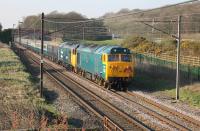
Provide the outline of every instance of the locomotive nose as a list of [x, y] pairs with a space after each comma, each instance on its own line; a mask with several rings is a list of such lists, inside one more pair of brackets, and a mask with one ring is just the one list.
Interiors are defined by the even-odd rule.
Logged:
[[128, 66], [124, 68], [124, 72], [127, 73], [132, 73], [133, 71], [131, 67], [132, 66]]
[[128, 77], [132, 76], [133, 72], [132, 66], [134, 66], [130, 64], [132, 63], [118, 62], [117, 63], [113, 63], [108, 66], [109, 67], [108, 76], [111, 77], [118, 77], [122, 78], [124, 77]]

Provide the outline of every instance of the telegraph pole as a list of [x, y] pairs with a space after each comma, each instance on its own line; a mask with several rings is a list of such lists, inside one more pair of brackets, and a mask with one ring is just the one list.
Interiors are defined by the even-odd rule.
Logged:
[[179, 95], [180, 81], [180, 68], [179, 70], [180, 66], [180, 51], [181, 37], [181, 16], [178, 16], [178, 29], [177, 44], [177, 64], [176, 79], [176, 100], [179, 100]]
[[18, 23], [19, 27], [18, 30], [19, 40], [19, 44], [21, 44], [21, 29], [20, 24], [22, 24], [24, 23], [19, 21]]
[[[171, 37], [176, 38], [177, 42], [177, 56], [176, 61], [177, 61], [176, 76], [176, 100], [179, 100], [179, 96], [180, 80], [180, 52], [181, 36], [181, 16], [178, 16], [178, 34], [176, 35], [172, 35], [168, 33], [170, 32], [166, 32], [161, 29], [156, 28], [153, 26], [144, 22], [140, 21], [141, 22], [146, 25], [156, 30], [168, 35], [173, 36]], [[172, 20], [171, 22], [173, 22]], [[173, 26], [172, 27], [173, 29]]]
[[41, 51], [40, 56], [41, 54], [40, 65], [40, 76], [41, 74], [40, 79], [40, 97], [43, 97], [43, 51], [44, 37], [44, 13], [42, 13], [41, 22]]
[[19, 40], [19, 44], [21, 44], [21, 33], [20, 22], [19, 25], [18, 30]]
[[13, 24], [12, 35], [12, 48], [14, 44], [15, 39], [14, 41], [15, 37], [14, 34], [15, 36], [15, 32], [14, 28], [15, 24]]

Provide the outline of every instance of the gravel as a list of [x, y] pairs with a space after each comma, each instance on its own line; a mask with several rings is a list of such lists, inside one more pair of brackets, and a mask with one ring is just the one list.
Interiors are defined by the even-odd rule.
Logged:
[[[70, 128], [81, 128], [90, 129], [101, 130], [103, 129], [103, 125], [101, 120], [100, 120], [94, 115], [89, 111], [81, 106], [76, 102], [72, 96], [65, 91], [59, 87], [60, 86], [53, 81], [53, 80], [48, 77], [48, 75], [44, 74], [44, 95], [48, 103], [54, 106], [58, 112], [68, 116], [68, 122], [70, 126]], [[32, 75], [39, 77], [39, 69], [35, 64], [31, 64], [29, 70], [30, 71]]]
[[155, 95], [150, 94], [152, 93], [137, 91], [133, 91], [133, 92], [146, 97], [147, 98], [157, 102], [158, 103], [159, 103], [166, 106], [179, 112], [189, 116], [195, 119], [200, 121], [200, 109], [196, 107], [192, 107], [188, 105], [188, 104], [181, 101], [177, 101], [170, 97], [163, 94]]
[[45, 93], [45, 97], [48, 99], [46, 100], [52, 103], [50, 104], [53, 104], [59, 112], [66, 114], [68, 118], [68, 123], [74, 128], [83, 128], [81, 127], [88, 129], [102, 129], [102, 125], [99, 119], [87, 110], [78, 105], [69, 94], [66, 94], [66, 92], [59, 88], [59, 86], [53, 82], [52, 81], [46, 74], [44, 77], [44, 79]]
[[131, 103], [128, 101], [123, 100], [117, 97], [117, 96], [110, 92], [103, 90], [92, 83], [79, 77], [79, 76], [72, 74], [74, 73], [69, 72], [65, 72], [66, 74], [80, 83], [84, 83], [85, 87], [86, 85], [88, 89], [94, 92], [100, 96], [101, 97], [107, 100], [114, 105], [133, 117], [134, 117], [142, 121], [146, 121], [143, 123], [147, 123], [153, 125], [157, 125], [157, 127], [164, 129], [173, 130], [168, 124], [160, 122], [158, 119], [153, 118], [147, 114], [144, 113], [141, 108], [140, 108], [135, 104]]

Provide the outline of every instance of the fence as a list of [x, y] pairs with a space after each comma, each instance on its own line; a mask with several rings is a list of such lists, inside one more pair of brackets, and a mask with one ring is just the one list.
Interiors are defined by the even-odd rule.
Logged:
[[[200, 67], [200, 57], [194, 56], [180, 56], [180, 63], [184, 65], [196, 66]], [[165, 53], [158, 55], [153, 54], [155, 53], [139, 53], [137, 54], [142, 54], [146, 56], [157, 58], [161, 59], [162, 60], [172, 62], [176, 62], [176, 56], [171, 56]]]
[[[150, 54], [145, 53], [145, 54], [138, 53], [134, 53], [135, 56], [136, 70], [139, 73], [148, 73], [152, 75], [157, 76], [168, 79], [175, 80], [176, 74], [176, 62], [175, 57], [173, 57], [165, 55], [166, 54], [157, 57]], [[186, 56], [183, 56], [181, 57], [180, 74], [182, 82], [187, 83], [192, 83], [198, 81], [200, 81], [200, 62], [198, 57], [190, 58]], [[186, 63], [188, 64], [185, 64]]]

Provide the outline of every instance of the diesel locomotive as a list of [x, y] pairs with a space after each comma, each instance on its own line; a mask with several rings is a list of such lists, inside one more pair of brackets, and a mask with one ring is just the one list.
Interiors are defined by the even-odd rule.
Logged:
[[[75, 41], [68, 41], [63, 43], [58, 46], [52, 45], [47, 42], [44, 42], [44, 55], [53, 61], [54, 61], [66, 67], [66, 68], [91, 80], [106, 88], [110, 89], [112, 88], [114, 89], [127, 90], [128, 83], [131, 81], [135, 74], [134, 73], [134, 65], [131, 51], [127, 48], [124, 48], [120, 46], [107, 45], [103, 45], [87, 44], [81, 42]], [[33, 43], [33, 41], [29, 40], [25, 39], [27, 40], [22, 40], [23, 45], [32, 50], [35, 52], [39, 53], [40, 49], [39, 43]]]

